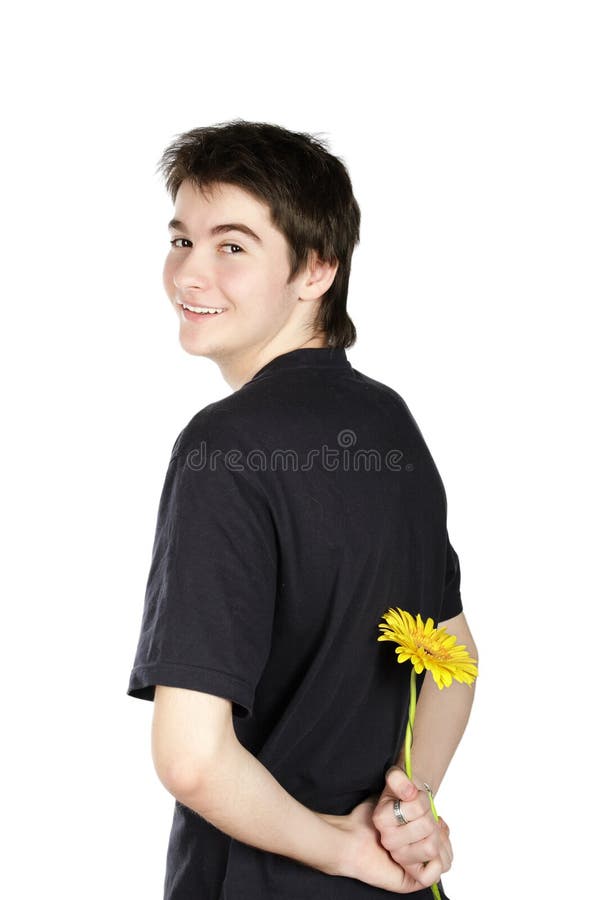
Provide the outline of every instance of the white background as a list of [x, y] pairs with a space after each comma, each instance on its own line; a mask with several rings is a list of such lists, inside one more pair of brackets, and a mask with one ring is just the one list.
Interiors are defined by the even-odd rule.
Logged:
[[355, 252], [348, 307], [359, 337], [347, 354], [354, 367], [394, 387], [405, 399], [422, 429], [446, 485], [450, 536], [461, 560], [463, 604], [480, 652], [481, 670], [471, 722], [438, 796], [438, 807], [451, 826], [456, 862], [444, 880], [451, 899], [595, 896], [595, 701], [598, 513], [597, 337], [599, 217], [598, 42], [597, 4], [579, 2], [305, 3], [105, 3], [92, 8], [80, 3], [32, 3], [4, 14], [2, 29], [3, 322], [1, 334], [3, 401], [2, 738], [3, 896], [160, 900], [173, 800], [157, 779], [150, 756], [151, 705], [125, 695], [139, 628], [159, 495], [174, 437], [197, 410], [230, 392], [214, 364], [180, 349], [177, 321], [160, 284], [171, 204], [155, 170], [160, 153], [178, 132], [239, 117], [321, 135], [348, 166], [362, 214], [361, 243]]

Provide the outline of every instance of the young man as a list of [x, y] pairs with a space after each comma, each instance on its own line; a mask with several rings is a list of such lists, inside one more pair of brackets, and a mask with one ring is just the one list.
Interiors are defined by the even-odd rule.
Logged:
[[[410, 666], [398, 666], [387, 642], [377, 642], [382, 614], [393, 605], [443, 624], [477, 654], [462, 610], [459, 559], [448, 539], [444, 486], [423, 438], [403, 399], [392, 389], [353, 369], [345, 353], [357, 334], [345, 308], [352, 253], [359, 238], [360, 213], [345, 166], [311, 135], [293, 133], [273, 125], [238, 120], [181, 134], [164, 153], [160, 164], [175, 207], [163, 283], [180, 325], [180, 343], [188, 353], [214, 360], [233, 393], [196, 413], [175, 440], [161, 496], [141, 629], [127, 694], [153, 701], [152, 754], [158, 777], [176, 799], [163, 890], [167, 900], [267, 900], [271, 898], [374, 898], [406, 892], [424, 898], [453, 860], [447, 826], [435, 823], [422, 779], [437, 790], [466, 725], [474, 690], [460, 683], [440, 692], [428, 675], [421, 679], [413, 748], [413, 783], [402, 772], [401, 748], [407, 713]], [[402, 825], [394, 813], [394, 799], [401, 798]]]

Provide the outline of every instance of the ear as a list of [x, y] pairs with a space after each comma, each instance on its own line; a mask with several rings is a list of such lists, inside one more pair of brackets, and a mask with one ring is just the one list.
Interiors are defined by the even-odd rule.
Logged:
[[335, 277], [339, 264], [337, 260], [330, 262], [326, 262], [320, 259], [316, 251], [312, 250], [309, 253], [309, 259], [303, 276], [298, 286], [298, 295], [299, 299], [313, 300], [318, 299], [325, 294], [331, 285]]

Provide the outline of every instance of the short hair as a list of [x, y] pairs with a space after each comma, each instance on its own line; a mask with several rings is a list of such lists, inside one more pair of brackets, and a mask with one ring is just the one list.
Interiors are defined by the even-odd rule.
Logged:
[[325, 334], [329, 346], [348, 348], [356, 342], [356, 329], [346, 309], [352, 255], [355, 245], [359, 243], [360, 209], [354, 196], [350, 177], [342, 160], [329, 152], [325, 141], [307, 133], [290, 131], [274, 124], [236, 119], [179, 133], [164, 151], [157, 166], [173, 201], [183, 180], [188, 179], [202, 191], [219, 182], [235, 185], [247, 191], [269, 207], [273, 224], [286, 238], [290, 268], [288, 284], [309, 260], [309, 251], [314, 250], [323, 262], [339, 262], [333, 282], [321, 299], [312, 326], [317, 334]]

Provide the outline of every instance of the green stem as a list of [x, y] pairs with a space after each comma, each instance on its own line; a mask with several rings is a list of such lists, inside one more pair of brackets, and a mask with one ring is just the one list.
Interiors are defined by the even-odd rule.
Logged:
[[[412, 781], [412, 770], [411, 751], [413, 739], [413, 733], [416, 708], [416, 672], [413, 665], [411, 669], [410, 686], [409, 711], [405, 739], [404, 760], [406, 773]], [[428, 794], [432, 811], [437, 822], [439, 817], [435, 808], [432, 792], [428, 788]], [[441, 896], [437, 884], [431, 886], [432, 893], [436, 900], [441, 900]]]
[[[431, 809], [433, 814], [436, 822], [440, 820], [436, 810], [431, 789], [426, 784], [427, 792], [429, 797]], [[433, 895], [437, 900], [441, 900], [441, 896], [437, 884], [433, 884], [431, 888]]]
[[411, 750], [413, 738], [413, 730], [416, 707], [416, 674], [414, 666], [411, 668], [410, 687], [410, 695], [408, 720], [405, 738], [405, 750], [404, 754], [405, 770], [409, 778], [412, 779], [412, 773]]

